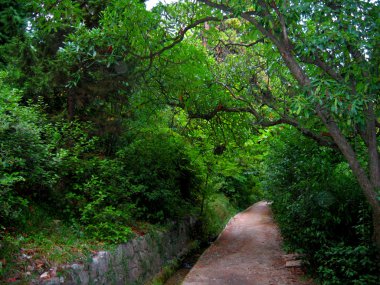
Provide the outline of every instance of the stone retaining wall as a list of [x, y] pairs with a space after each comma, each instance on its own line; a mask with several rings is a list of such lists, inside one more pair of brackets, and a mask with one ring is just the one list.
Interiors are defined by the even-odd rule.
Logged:
[[69, 285], [114, 284], [120, 285], [131, 284], [143, 284], [150, 280], [170, 261], [186, 253], [189, 249], [192, 234], [195, 224], [195, 218], [187, 218], [180, 222], [173, 224], [170, 230], [163, 232], [157, 231], [135, 239], [125, 244], [121, 244], [113, 251], [100, 251], [86, 264], [74, 264], [66, 266], [62, 277], [55, 277], [39, 282], [39, 284], [48, 285], [52, 285], [65, 284]]

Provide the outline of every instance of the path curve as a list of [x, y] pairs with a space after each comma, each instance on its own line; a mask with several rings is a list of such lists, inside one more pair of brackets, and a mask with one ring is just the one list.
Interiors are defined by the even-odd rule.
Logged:
[[292, 271], [285, 267], [285, 262], [283, 258], [284, 253], [281, 248], [281, 239], [278, 228], [272, 218], [272, 214], [269, 206], [267, 202], [262, 201], [255, 204], [246, 210], [233, 217], [219, 237], [203, 254], [186, 277], [183, 283], [185, 285], [278, 285], [296, 285], [314, 284], [310, 281], [301, 280], [302, 276], [299, 272]]

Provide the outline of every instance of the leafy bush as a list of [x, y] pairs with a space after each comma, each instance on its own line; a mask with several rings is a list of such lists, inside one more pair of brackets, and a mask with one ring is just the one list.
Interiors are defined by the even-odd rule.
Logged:
[[219, 184], [217, 188], [211, 193], [221, 193], [227, 197], [234, 206], [239, 209], [244, 209], [256, 202], [262, 199], [262, 194], [260, 189], [259, 191], [258, 182], [259, 173], [256, 169], [260, 168], [259, 167], [258, 163], [260, 160], [257, 156], [256, 152], [262, 152], [258, 150], [256, 145], [247, 143], [245, 148], [234, 146], [231, 142], [231, 146], [226, 148], [223, 154], [209, 156], [204, 159], [208, 166], [210, 184]]
[[187, 152], [187, 146], [181, 138], [169, 132], [157, 132], [153, 131], [148, 133], [144, 133], [138, 137], [130, 144], [118, 152], [118, 159], [123, 163], [124, 171], [129, 174], [131, 178], [130, 182], [136, 186], [131, 193], [131, 197], [136, 203], [137, 215], [139, 218], [143, 217], [155, 222], [167, 219], [174, 219], [186, 213], [191, 206], [190, 203], [195, 198], [192, 191], [199, 182], [196, 175]]
[[315, 253], [314, 257], [318, 263], [317, 273], [323, 281], [323, 284], [354, 284], [356, 285], [379, 284], [379, 279], [378, 275], [379, 271], [379, 266], [376, 260], [375, 252], [374, 248], [368, 245], [361, 245], [351, 246], [343, 243], [340, 243], [336, 245], [322, 248]]
[[129, 176], [123, 169], [123, 164], [118, 161], [101, 157], [96, 152], [97, 138], [89, 135], [91, 124], [76, 121], [68, 122], [56, 122], [55, 125], [47, 124], [42, 113], [35, 107], [21, 105], [21, 93], [17, 89], [13, 89], [0, 80], [0, 151], [1, 155], [0, 168], [0, 226], [4, 227], [24, 224], [27, 219], [28, 206], [32, 200], [41, 204], [48, 204], [56, 206], [56, 213], [63, 212], [62, 218], [66, 219], [70, 217], [84, 225], [86, 230], [95, 238], [112, 242], [123, 241], [131, 236], [132, 231], [128, 226], [131, 222], [131, 210], [135, 207], [129, 196], [135, 186], [129, 183]]
[[114, 158], [106, 158], [96, 152], [96, 146], [97, 138], [88, 135], [88, 129], [90, 125], [73, 121], [69, 125], [65, 123], [60, 133], [60, 145], [67, 148], [60, 148], [59, 153], [57, 156], [60, 162], [58, 165], [58, 170], [60, 174], [60, 183], [57, 188], [53, 197], [56, 202], [57, 207], [61, 208], [66, 217], [70, 217], [76, 223], [80, 222], [84, 227], [89, 236], [96, 239], [109, 242], [124, 242], [131, 237], [132, 232], [129, 226], [134, 222], [132, 211], [135, 208], [134, 203], [131, 199], [131, 193], [137, 187], [129, 182], [130, 178], [129, 174], [124, 171], [123, 164], [118, 160]]
[[[369, 208], [346, 163], [333, 150], [321, 147], [312, 141], [301, 136], [294, 129], [283, 129], [279, 137], [274, 139], [270, 146], [265, 162], [265, 177], [263, 185], [267, 191], [273, 203], [272, 207], [284, 237], [286, 247], [306, 254], [311, 265], [315, 272], [325, 284], [373, 284], [371, 283], [360, 283], [360, 280], [375, 280], [377, 270], [374, 249], [371, 242], [371, 217]], [[371, 269], [367, 268], [368, 263], [372, 265]], [[361, 262], [367, 264], [362, 266]]]
[[3, 78], [5, 74], [0, 72], [0, 183], [0, 225], [4, 226], [23, 221], [21, 213], [26, 207], [28, 203], [26, 196], [36, 196], [47, 187], [54, 183], [54, 177], [49, 170], [51, 166], [49, 150], [49, 145], [43, 140], [44, 132], [41, 127], [43, 121], [40, 113], [36, 107], [27, 107], [20, 104], [21, 98], [21, 94], [19, 90], [12, 88], [4, 83]]
[[[220, 191], [227, 197], [229, 198], [231, 202], [239, 209], [243, 209], [251, 205], [255, 202], [259, 200], [259, 194], [254, 187], [254, 181], [250, 175], [238, 174], [239, 175], [229, 176], [223, 177], [224, 181], [223, 186]], [[243, 171], [240, 168], [239, 171]]]
[[88, 180], [77, 181], [73, 190], [67, 193], [66, 200], [70, 204], [68, 212], [73, 213], [77, 212], [79, 219], [85, 226], [87, 232], [96, 239], [111, 242], [124, 242], [131, 237], [132, 232], [129, 226], [134, 222], [133, 213], [135, 205], [131, 198], [131, 193], [135, 191], [136, 186], [132, 185], [129, 181], [128, 174], [123, 173], [123, 168], [119, 161], [109, 159], [91, 158], [86, 165], [91, 167], [84, 172], [92, 173]]
[[59, 171], [61, 175], [60, 187], [55, 199], [68, 216], [83, 224], [87, 232], [98, 239], [110, 242], [119, 242], [124, 241], [130, 237], [132, 233], [130, 227], [140, 220], [148, 220], [154, 222], [163, 222], [167, 219], [175, 219], [184, 214], [193, 206], [188, 203], [195, 200], [192, 190], [198, 182], [192, 167], [185, 143], [178, 137], [170, 133], [146, 133], [142, 136], [134, 137], [120, 149], [115, 157], [106, 157], [97, 151], [97, 139], [88, 135], [91, 126], [77, 122], [72, 122], [70, 127], [62, 127], [60, 132]]
[[210, 196], [206, 202], [204, 213], [201, 218], [201, 222], [202, 226], [201, 231], [201, 238], [206, 241], [213, 239], [218, 236], [218, 235], [223, 229], [231, 217], [235, 215], [239, 211], [230, 203], [229, 199], [222, 194], [215, 194]]
[[[107, 241], [107, 242], [116, 243], [126, 242], [129, 238], [133, 236], [133, 232], [131, 228], [127, 225], [131, 223], [129, 213], [129, 211], [123, 211], [118, 209], [113, 206], [106, 206], [100, 207], [100, 211], [96, 211], [94, 205], [97, 206], [97, 201], [99, 204], [99, 199], [95, 202], [87, 204], [83, 211], [81, 220], [86, 224], [86, 229], [90, 234], [90, 235], [98, 240]], [[102, 199], [100, 199], [101, 204]]]

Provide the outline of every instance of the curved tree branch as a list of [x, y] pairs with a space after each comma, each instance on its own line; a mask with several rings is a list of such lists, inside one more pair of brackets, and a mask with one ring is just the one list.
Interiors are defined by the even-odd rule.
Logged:
[[195, 21], [182, 29], [178, 32], [178, 37], [174, 38], [172, 43], [171, 43], [159, 50], [154, 52], [152, 52], [147, 56], [142, 56], [139, 58], [144, 59], [151, 59], [159, 56], [164, 52], [172, 48], [176, 45], [183, 41], [184, 38], [187, 31], [188, 31], [203, 23], [209, 22], [212, 21], [221, 21], [230, 17], [223, 17], [222, 19], [217, 17], [209, 16]]
[[236, 46], [247, 47], [251, 47], [259, 43], [263, 43], [265, 38], [263, 38], [265, 37], [261, 38], [253, 42], [247, 44], [243, 43], [236, 43], [230, 42], [226, 43], [222, 40], [219, 40], [220, 43], [227, 47], [228, 46]]
[[[300, 125], [301, 124], [297, 121], [288, 117], [283, 117], [279, 119], [273, 121], [265, 120], [259, 115], [257, 111], [251, 108], [245, 107], [225, 107], [218, 104], [212, 111], [205, 113], [194, 112], [187, 110], [188, 116], [191, 119], [201, 119], [210, 120], [215, 117], [218, 113], [222, 112], [231, 113], [250, 113], [255, 117], [256, 121], [251, 124], [257, 125], [265, 128], [283, 124], [292, 126], [299, 130], [302, 134], [316, 141], [319, 145], [329, 147], [333, 149], [338, 149], [337, 145], [331, 140], [324, 137], [324, 136], [317, 134], [310, 130]], [[176, 107], [184, 107], [178, 105]]]

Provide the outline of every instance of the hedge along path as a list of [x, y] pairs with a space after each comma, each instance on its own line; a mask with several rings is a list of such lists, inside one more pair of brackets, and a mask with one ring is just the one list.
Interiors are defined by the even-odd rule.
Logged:
[[270, 208], [267, 202], [262, 201], [255, 204], [246, 210], [233, 217], [219, 237], [203, 254], [186, 277], [183, 283], [185, 285], [204, 285], [208, 284], [222, 285], [226, 284], [233, 285], [260, 285], [315, 284], [310, 280], [306, 280], [301, 271], [285, 267], [284, 253], [281, 248], [281, 237], [277, 226], [273, 220]]

